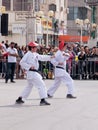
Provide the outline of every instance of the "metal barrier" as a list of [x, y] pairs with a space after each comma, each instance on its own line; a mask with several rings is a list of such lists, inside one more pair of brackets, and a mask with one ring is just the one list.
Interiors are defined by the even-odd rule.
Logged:
[[4, 78], [6, 73], [7, 67], [6, 65], [7, 61], [4, 57], [3, 59], [0, 59], [0, 78]]
[[[98, 79], [98, 60], [94, 59], [90, 59], [92, 58], [89, 59], [84, 61], [80, 60], [81, 61], [76, 61], [73, 59], [70, 65], [67, 61], [66, 68], [66, 69], [73, 79], [80, 79], [78, 80], [87, 79], [94, 79], [92, 80]], [[49, 62], [39, 62], [40, 66], [39, 64], [40, 68], [39, 66], [39, 71], [43, 78], [44, 79], [54, 79], [54, 69], [53, 65]], [[19, 79], [22, 78], [20, 79], [26, 78], [26, 74], [24, 70], [22, 70], [19, 64], [19, 60], [20, 61], [19, 59], [16, 64], [15, 78]], [[0, 59], [0, 78], [4, 78], [6, 74], [7, 68], [7, 61], [6, 59], [2, 59], [1, 61]]]
[[94, 59], [90, 59], [86, 60], [82, 61], [83, 60], [77, 61], [73, 60], [72, 63], [71, 70], [70, 71], [70, 75], [71, 75], [73, 79], [81, 79], [79, 80], [84, 79], [98, 79], [98, 60]]
[[[7, 70], [7, 59], [5, 58], [1, 59], [0, 60], [0, 78], [5, 78]], [[19, 64], [20, 60], [21, 59], [17, 59], [16, 67], [15, 72], [15, 78], [19, 79], [20, 78], [24, 78], [24, 70], [22, 70]]]

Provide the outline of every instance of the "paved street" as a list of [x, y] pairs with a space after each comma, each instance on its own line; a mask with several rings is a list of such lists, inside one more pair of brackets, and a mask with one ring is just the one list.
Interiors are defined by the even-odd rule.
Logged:
[[[26, 84], [26, 80], [16, 80], [16, 84], [12, 83], [4, 84], [4, 80], [0, 79], [0, 130], [98, 130], [98, 81], [75, 81], [75, 94], [77, 95], [77, 99], [66, 99], [66, 97], [67, 87], [66, 87], [62, 84], [58, 90], [56, 92], [53, 99], [46, 99], [52, 104], [49, 106], [39, 106], [39, 101], [40, 103], [38, 92], [36, 88], [33, 88], [32, 92], [26, 101], [25, 104], [21, 105], [17, 105], [15, 104], [15, 100], [19, 95], [23, 89]], [[45, 80], [45, 82], [48, 89], [53, 82], [53, 80]]]

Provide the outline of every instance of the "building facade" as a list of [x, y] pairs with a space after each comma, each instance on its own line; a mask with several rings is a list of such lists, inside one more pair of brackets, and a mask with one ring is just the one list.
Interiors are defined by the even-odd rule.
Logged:
[[[88, 18], [91, 22], [91, 10], [86, 7], [85, 4], [84, 0], [69, 0], [71, 1], [65, 0], [22, 0], [1, 0], [0, 3], [1, 6], [5, 6], [6, 8], [6, 13], [8, 13], [9, 17], [8, 32], [8, 36], [4, 36], [0, 38], [2, 39], [0, 40], [7, 39], [10, 41], [14, 41], [21, 45], [26, 45], [29, 40], [33, 38], [31, 37], [36, 35], [35, 41], [36, 40], [38, 40], [40, 43], [57, 45], [57, 36], [60, 35], [68, 35], [66, 34], [73, 35], [80, 35], [80, 29], [75, 23], [75, 21], [77, 18], [82, 19], [84, 20]], [[32, 20], [28, 19], [35, 16], [36, 18], [35, 14], [40, 11], [42, 11], [44, 12], [45, 20], [41, 19], [41, 23], [40, 25], [40, 20], [37, 20], [37, 28], [35, 28], [36, 34], [34, 34], [34, 25], [32, 25]], [[49, 10], [52, 10], [54, 13], [53, 17], [51, 19], [48, 15]], [[96, 21], [97, 23], [97, 19], [96, 17]], [[84, 33], [85, 35], [85, 30]], [[29, 25], [28, 23], [29, 21]]]
[[[39, 11], [43, 11], [46, 18], [46, 24], [49, 23], [50, 18], [47, 17], [49, 17], [48, 14], [49, 10], [53, 10], [54, 11], [54, 15], [52, 19], [51, 20], [53, 25], [53, 20], [55, 23], [56, 19], [63, 19], [63, 15], [61, 18], [61, 15], [59, 13], [61, 9], [61, 7], [64, 8], [64, 0], [60, 1], [61, 0], [49, 0], [51, 1], [43, 0], [11, 0], [1, 0], [0, 3], [1, 6], [5, 6], [6, 8], [6, 14], [7, 12], [9, 16], [8, 33], [9, 35], [5, 37], [3, 35], [2, 39], [8, 39], [10, 41], [15, 41], [22, 45], [22, 44], [26, 44], [28, 37], [30, 38], [32, 36], [26, 36], [31, 33], [33, 33], [33, 30], [29, 33], [29, 32], [31, 28], [29, 27], [30, 22], [30, 20], [29, 19], [29, 24], [27, 23], [29, 18], [34, 16], [35, 18], [35, 14]], [[36, 31], [39, 31], [40, 33], [40, 35], [36, 33], [38, 40], [40, 40], [44, 39], [44, 43], [46, 43], [46, 42], [47, 36], [49, 41], [49, 45], [52, 41], [53, 43], [53, 35], [57, 35], [57, 32], [54, 32], [54, 30], [53, 26], [51, 28], [47, 27], [39, 30], [37, 29], [41, 28], [39, 24]], [[32, 26], [32, 29], [34, 28], [33, 25], [31, 25], [30, 26]], [[27, 33], [28, 28], [30, 28], [28, 32]], [[48, 32], [48, 35], [47, 34]]]
[[[78, 34], [76, 35], [80, 34], [80, 32], [79, 25], [78, 27], [75, 23], [75, 20], [78, 18], [84, 21], [86, 20], [84, 19], [89, 19], [89, 23], [85, 26], [81, 29], [83, 29], [82, 31], [82, 35], [88, 35], [94, 38], [96, 38], [98, 31], [97, 26], [95, 27], [97, 28], [92, 28], [92, 24], [94, 23], [94, 24], [98, 25], [98, 19], [97, 15], [98, 9], [98, 0], [80, 0], [82, 1], [77, 0], [73, 0], [71, 1], [70, 1], [68, 5], [69, 9], [68, 20], [68, 26], [69, 30], [68, 28], [69, 32], [67, 33], [74, 34]], [[92, 32], [96, 32], [96, 34], [95, 34], [96, 36], [95, 36], [91, 35], [95, 33]]]

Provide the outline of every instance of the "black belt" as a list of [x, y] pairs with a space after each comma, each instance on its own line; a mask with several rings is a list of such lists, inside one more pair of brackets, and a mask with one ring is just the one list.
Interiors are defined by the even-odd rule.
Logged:
[[56, 67], [56, 68], [65, 69], [63, 67], [57, 66]]
[[29, 71], [39, 72], [39, 71], [35, 69], [31, 69], [30, 67]]

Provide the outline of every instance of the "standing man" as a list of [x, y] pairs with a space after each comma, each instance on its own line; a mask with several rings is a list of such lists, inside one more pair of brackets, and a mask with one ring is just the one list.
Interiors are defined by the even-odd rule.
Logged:
[[24, 99], [26, 99], [29, 95], [32, 89], [32, 88], [34, 84], [37, 88], [38, 89], [41, 101], [40, 100], [40, 105], [50, 105], [50, 103], [49, 103], [44, 99], [47, 98], [47, 93], [46, 89], [45, 84], [42, 79], [42, 76], [38, 73], [39, 63], [38, 61], [50, 61], [51, 57], [52, 56], [46, 55], [41, 55], [37, 53], [37, 48], [38, 44], [34, 42], [30, 42], [28, 45], [29, 50], [24, 56], [21, 60], [20, 63], [21, 67], [27, 71], [27, 85], [21, 94], [16, 101], [16, 103], [20, 104], [24, 103]]
[[63, 83], [64, 81], [64, 83], [68, 88], [67, 98], [77, 98], [73, 96], [73, 94], [74, 84], [72, 79], [68, 73], [67, 74], [66, 67], [66, 59], [67, 61], [70, 56], [67, 52], [66, 54], [65, 51], [67, 47], [67, 43], [64, 43], [63, 41], [61, 42], [60, 42], [59, 46], [59, 50], [56, 52], [55, 57], [56, 58], [53, 58], [51, 62], [52, 62], [55, 67], [55, 77], [53, 85], [49, 88], [48, 93], [48, 97], [51, 98], [59, 86], [60, 86], [62, 80]]
[[14, 42], [11, 42], [10, 45], [7, 50], [8, 54], [7, 68], [5, 79], [5, 83], [7, 83], [10, 78], [11, 83], [15, 83], [14, 78], [15, 70], [17, 59], [16, 59], [18, 56], [17, 50], [18, 49], [14, 48]]

